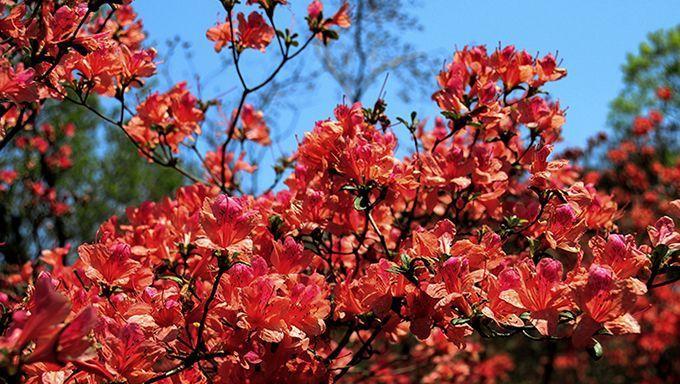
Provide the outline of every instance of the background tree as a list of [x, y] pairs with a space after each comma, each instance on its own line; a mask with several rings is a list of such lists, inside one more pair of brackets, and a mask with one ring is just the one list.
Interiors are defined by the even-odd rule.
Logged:
[[[428, 54], [414, 46], [409, 40], [405, 31], [413, 32], [423, 30], [419, 19], [413, 16], [413, 8], [421, 6], [420, 1], [384, 0], [356, 0], [351, 2], [354, 27], [331, 49], [324, 47], [318, 50], [323, 70], [335, 80], [351, 102], [360, 101], [366, 92], [383, 81], [386, 75], [393, 77], [392, 83], [398, 91], [398, 96], [406, 102], [432, 90], [431, 74], [435, 68], [435, 62]], [[337, 5], [342, 1], [336, 0]]]
[[[93, 239], [98, 226], [112, 214], [121, 215], [131, 199], [137, 203], [166, 196], [182, 184], [182, 176], [168, 169], [148, 164], [135, 153], [135, 149], [123, 133], [102, 127], [98, 118], [82, 108], [69, 103], [48, 102], [39, 113], [34, 129], [22, 133], [17, 139], [18, 145], [4, 150], [0, 159], [0, 170], [5, 176], [4, 182], [0, 182], [0, 231], [2, 235], [0, 252], [6, 263], [13, 267], [36, 257], [43, 248], [64, 247], [68, 243], [75, 244]], [[95, 107], [102, 109], [96, 102]]]
[[613, 193], [629, 214], [621, 218], [621, 226], [641, 232], [654, 221], [654, 215], [668, 207], [668, 202], [678, 197], [680, 193], [678, 171], [680, 108], [680, 26], [666, 30], [661, 30], [650, 33], [647, 40], [641, 43], [638, 52], [629, 54], [622, 68], [623, 76], [623, 87], [618, 97], [612, 101], [609, 117], [610, 132], [600, 134], [590, 139], [588, 147], [584, 151], [584, 164], [588, 170], [593, 170], [592, 179]]
[[624, 85], [617, 98], [612, 101], [609, 117], [609, 123], [615, 133], [623, 138], [630, 136], [634, 127], [632, 121], [637, 117], [642, 116], [650, 110], [655, 109], [662, 113], [666, 119], [666, 126], [664, 130], [656, 130], [654, 137], [654, 144], [661, 153], [663, 162], [668, 164], [672, 157], [678, 153], [678, 122], [680, 115], [680, 25], [667, 30], [659, 30], [649, 34], [647, 41], [641, 43], [637, 53], [629, 53], [625, 63], [622, 67]]

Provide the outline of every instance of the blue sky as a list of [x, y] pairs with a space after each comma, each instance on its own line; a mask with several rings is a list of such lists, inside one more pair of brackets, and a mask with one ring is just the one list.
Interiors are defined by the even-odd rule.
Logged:
[[[425, 27], [423, 31], [405, 31], [407, 39], [437, 59], [449, 59], [455, 47], [461, 47], [467, 44], [485, 44], [491, 46], [511, 44], [534, 53], [558, 52], [569, 74], [566, 78], [548, 89], [568, 110], [564, 133], [566, 145], [582, 145], [589, 136], [605, 128], [608, 104], [622, 88], [620, 68], [628, 52], [634, 52], [649, 32], [662, 28], [668, 28], [680, 22], [680, 1], [631, 1], [627, 0], [589, 1], [516, 1], [422, 0], [423, 7], [414, 7], [413, 11]], [[205, 96], [224, 95], [227, 102], [230, 95], [235, 95], [236, 77], [230, 69], [220, 73], [219, 55], [213, 51], [211, 42], [206, 40], [204, 31], [225, 17], [218, 0], [138, 0], [134, 3], [144, 22], [150, 40], [161, 43], [177, 35], [192, 45], [192, 64], [181, 58], [173, 59], [170, 71], [173, 80], [191, 79], [192, 72], [197, 72], [204, 80], [203, 92]], [[293, 121], [297, 135], [310, 129], [315, 121], [330, 116], [334, 105], [342, 101], [342, 93], [330, 79], [320, 78], [313, 99], [305, 102], [299, 117]], [[392, 116], [405, 116], [412, 110], [418, 111], [421, 116], [432, 116], [437, 112], [427, 95], [409, 105], [399, 102], [396, 95], [391, 99], [388, 86], [388, 100]], [[293, 7], [283, 11], [288, 20], [294, 17], [301, 21], [307, 1], [292, 0]], [[377, 93], [376, 88], [367, 94], [367, 104], [371, 103]], [[289, 152], [296, 141], [289, 139], [282, 146]], [[304, 60], [315, 60], [315, 55], [310, 50]], [[225, 109], [230, 110], [228, 102]]]

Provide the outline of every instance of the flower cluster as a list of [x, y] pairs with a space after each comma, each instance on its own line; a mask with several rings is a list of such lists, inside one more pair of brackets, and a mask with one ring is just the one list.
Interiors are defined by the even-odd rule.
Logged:
[[[0, 133], [3, 143], [9, 140], [34, 119], [42, 104], [49, 99], [71, 99], [69, 92], [75, 93], [80, 102], [86, 102], [91, 93], [122, 96], [129, 88], [141, 85], [144, 79], [155, 73], [155, 50], [141, 48], [141, 42], [144, 38], [141, 21], [135, 19], [135, 15], [129, 5], [119, 5], [121, 1], [87, 1], [83, 0], [63, 2], [49, 0], [37, 3], [18, 1], [3, 2], [0, 15], [0, 35], [4, 36], [0, 50]], [[106, 5], [110, 5], [110, 11], [105, 11]]]
[[193, 135], [201, 133], [200, 124], [204, 118], [203, 112], [198, 104], [198, 100], [186, 89], [186, 83], [180, 83], [164, 94], [154, 93], [149, 96], [137, 106], [137, 113], [133, 116], [125, 127], [126, 132], [132, 137], [135, 142], [142, 143], [147, 149], [152, 149], [162, 143], [176, 153], [180, 151], [178, 145]]
[[[215, 26], [208, 30], [206, 34], [208, 39], [215, 42], [215, 51], [220, 52], [223, 47], [227, 46], [233, 42], [239, 52], [245, 49], [256, 49], [264, 52], [274, 36], [274, 29], [268, 24], [260, 13], [256, 12], [251, 12], [246, 19], [243, 13], [237, 14], [238, 26], [236, 27], [232, 26], [229, 20], [224, 23]], [[231, 36], [233, 32], [236, 36]]]
[[[516, 337], [571, 345], [580, 356], [603, 357], [603, 339], [623, 340], [621, 335], [641, 333], [640, 322], [652, 321], [663, 314], [641, 311], [651, 300], [648, 292], [677, 280], [680, 233], [675, 227], [680, 201], [669, 198], [666, 207], [652, 213], [646, 236], [639, 236], [624, 223], [619, 190], [603, 187], [604, 176], [588, 173], [552, 149], [560, 140], [566, 113], [542, 87], [567, 75], [552, 54], [537, 58], [512, 46], [490, 50], [482, 46], [462, 48], [437, 77], [438, 88], [431, 98], [442, 112], [431, 128], [414, 113], [392, 125], [381, 98], [370, 108], [359, 103], [336, 106], [333, 118], [317, 122], [276, 172], [286, 186], [254, 195], [242, 191], [237, 175], [257, 168], [245, 161], [245, 141], [265, 146], [271, 143], [264, 113], [246, 102], [247, 97], [269, 83], [249, 84], [241, 73], [240, 56], [246, 49], [265, 51], [274, 40], [282, 57], [269, 79], [318, 37], [325, 45], [350, 24], [348, 4], [327, 18], [320, 0], [307, 6], [308, 38], [300, 45], [296, 34], [274, 28], [274, 10], [286, 0], [251, 0], [239, 6], [260, 8], [235, 14], [238, 1], [221, 0], [228, 18], [207, 32], [217, 51], [229, 48], [243, 92], [228, 121], [224, 142], [201, 156], [197, 143], [208, 107], [218, 102], [198, 100], [181, 82], [165, 93], [151, 92], [133, 110], [125, 105], [125, 93], [154, 72], [154, 50], [141, 48], [141, 25], [128, 5], [115, 1], [73, 1], [67, 6], [48, 1], [31, 9], [23, 3], [7, 8], [0, 23], [0, 33], [12, 39], [0, 78], [4, 122], [18, 125], [26, 117], [22, 105], [51, 97], [71, 99], [124, 131], [145, 158], [192, 176], [178, 165], [181, 144], [197, 152], [207, 179], [196, 178], [172, 197], [128, 208], [124, 218], [113, 217], [101, 225], [95, 241], [75, 247], [78, 258], [69, 264], [69, 246], [47, 250], [0, 281], [0, 376], [12, 382], [238, 383], [247, 382], [313, 383], [346, 381], [387, 382], [493, 382], [507, 378], [515, 364], [507, 354], [487, 354], [481, 338]], [[55, 129], [46, 124], [35, 137], [20, 136], [17, 147], [39, 152], [51, 168], [69, 168], [71, 152], [49, 143]], [[113, 96], [121, 103], [118, 121], [100, 113], [86, 102], [90, 92]], [[652, 110], [633, 124], [633, 133], [643, 139], [664, 120]], [[11, 187], [17, 177], [10, 169], [0, 172], [0, 190]], [[413, 149], [403, 158], [396, 152], [403, 132]], [[646, 175], [626, 174], [639, 188]], [[29, 60], [9, 60], [32, 50]], [[668, 179], [678, 181], [676, 169], [670, 169]], [[98, 14], [104, 4], [111, 9], [108, 15]], [[625, 159], [633, 150], [609, 158]]]
[[[415, 373], [403, 375], [391, 361], [398, 359], [398, 346], [414, 343], [412, 355], [431, 370], [417, 379], [429, 382], [459, 378], [490, 380], [503, 377], [514, 365], [505, 355], [477, 359], [472, 335], [492, 337], [522, 333], [532, 338], [570, 339], [576, 348], [601, 356], [600, 337], [640, 332], [637, 318], [640, 302], [663, 265], [676, 261], [680, 239], [671, 217], [660, 218], [645, 241], [617, 232], [618, 209], [611, 197], [582, 182], [579, 170], [564, 159], [548, 159], [565, 119], [558, 103], [546, 100], [540, 86], [565, 76], [551, 55], [536, 59], [511, 47], [489, 53], [482, 46], [460, 50], [438, 78], [441, 89], [433, 95], [444, 116], [429, 130], [414, 116], [399, 121], [411, 135], [415, 151], [403, 160], [396, 157], [397, 135], [381, 108], [363, 108], [361, 104], [337, 106], [334, 119], [320, 121], [304, 138], [292, 159], [294, 169], [282, 191], [237, 197], [221, 193], [219, 186], [194, 185], [180, 189], [175, 198], [128, 209], [125, 221], [113, 218], [101, 226], [96, 243], [80, 245], [76, 264], [66, 265], [63, 250], [45, 251], [41, 265], [30, 265], [33, 272], [11, 278], [18, 281], [38, 276], [26, 302], [14, 294], [3, 300], [13, 319], [2, 340], [4, 372], [45, 378], [58, 372], [84, 382], [101, 380], [133, 382], [326, 382], [362, 374], [351, 370], [378, 349], [384, 352], [371, 368], [381, 380], [410, 380]], [[141, 104], [127, 128], [132, 135], [150, 135], [176, 145], [198, 128], [202, 116], [194, 99], [181, 84], [166, 94], [154, 94]], [[263, 130], [261, 115], [246, 105], [241, 136]], [[45, 321], [43, 307], [58, 314]], [[475, 367], [474, 374], [456, 371]]]

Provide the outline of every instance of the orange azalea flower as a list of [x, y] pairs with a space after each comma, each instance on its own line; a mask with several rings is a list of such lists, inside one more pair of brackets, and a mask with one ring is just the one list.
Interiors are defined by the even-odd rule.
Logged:
[[572, 338], [574, 345], [578, 347], [586, 347], [592, 344], [591, 337], [602, 327], [613, 334], [640, 333], [640, 326], [630, 313], [634, 308], [636, 296], [646, 293], [646, 287], [635, 279], [618, 280], [611, 269], [596, 264], [592, 264], [586, 275], [582, 278], [577, 280], [572, 286], [574, 290], [576, 302], [583, 313], [578, 320]]
[[175, 153], [179, 153], [179, 144], [193, 134], [200, 134], [201, 130], [199, 123], [204, 119], [203, 111], [198, 108], [198, 101], [186, 88], [186, 83], [182, 82], [174, 86], [171, 90], [164, 94], [154, 93], [145, 99], [137, 108], [137, 113], [124, 128], [141, 146], [152, 149], [159, 145], [166, 145]]
[[519, 288], [521, 283], [521, 277], [515, 268], [509, 267], [503, 269], [496, 279], [495, 275], [489, 274], [484, 281], [487, 285], [487, 294], [488, 304], [482, 308], [482, 313], [486, 316], [501, 324], [507, 324], [513, 326], [523, 326], [523, 322], [519, 317], [521, 310], [517, 307], [502, 299], [501, 294], [506, 290]]
[[351, 24], [351, 20], [349, 12], [349, 4], [345, 1], [332, 17], [323, 19], [323, 3], [318, 0], [314, 0], [307, 6], [307, 19], [310, 29], [316, 33], [316, 37], [323, 41], [325, 45], [329, 39], [337, 39], [337, 34], [329, 29], [334, 26], [342, 28], [348, 28]]
[[138, 262], [132, 258], [131, 247], [125, 243], [117, 243], [109, 245], [100, 243], [94, 244], [86, 244], [82, 245], [78, 248], [79, 260], [79, 266], [83, 268], [86, 276], [96, 282], [103, 283], [110, 287], [135, 287], [140, 285], [146, 286], [150, 283], [151, 273]]
[[637, 135], [645, 135], [652, 131], [654, 127], [653, 123], [646, 117], [639, 116], [635, 118], [633, 125], [633, 133]]
[[618, 279], [626, 279], [630, 277], [636, 277], [641, 270], [649, 265], [650, 261], [646, 254], [637, 248], [634, 237], [631, 235], [610, 234], [606, 240], [599, 236], [595, 236], [590, 240], [589, 245], [593, 253], [594, 257], [593, 263], [604, 266], [610, 267]]
[[577, 252], [580, 248], [577, 241], [586, 229], [584, 214], [578, 205], [566, 203], [567, 204], [551, 205], [548, 209], [548, 220], [546, 221], [544, 230], [545, 238], [550, 247], [554, 249], [561, 249], [571, 252]]
[[656, 93], [658, 98], [664, 101], [667, 101], [671, 99], [673, 95], [672, 91], [669, 87], [663, 86], [657, 88]]
[[220, 52], [224, 47], [231, 43], [232, 39], [231, 31], [232, 27], [228, 21], [227, 22], [219, 24], [209, 29], [206, 33], [206, 37], [211, 41], [215, 42], [214, 48], [216, 52]]
[[28, 102], [37, 98], [37, 87], [33, 80], [35, 71], [31, 68], [24, 69], [23, 64], [19, 64], [16, 68], [10, 67], [8, 62], [4, 65], [0, 66], [0, 98], [9, 100], [15, 103]]
[[270, 131], [265, 121], [263, 112], [255, 109], [251, 104], [245, 104], [242, 109], [240, 117], [241, 123], [241, 128], [239, 134], [242, 138], [250, 140], [264, 146], [271, 145]]
[[273, 28], [267, 23], [260, 13], [255, 12], [251, 12], [246, 20], [245, 16], [241, 13], [238, 14], [238, 43], [239, 49], [248, 48], [256, 49], [264, 52], [274, 36], [275, 32]]
[[[69, 301], [65, 296], [57, 292], [49, 274], [45, 273], [39, 276], [36, 282], [35, 288], [29, 304], [30, 315], [21, 328], [10, 333], [17, 333], [18, 337], [14, 337], [13, 345], [17, 350], [21, 350], [31, 341], [33, 341], [45, 334], [52, 334], [56, 325], [64, 321], [67, 317], [71, 308]], [[22, 314], [27, 315], [24, 311]]]
[[288, 327], [285, 321], [287, 314], [287, 299], [276, 294], [284, 283], [282, 279], [274, 277], [263, 276], [255, 280], [248, 286], [243, 288], [241, 299], [243, 308], [239, 315], [238, 326], [241, 328], [257, 332], [260, 339], [266, 342], [281, 342], [283, 339]]
[[[239, 52], [247, 48], [260, 50], [262, 53], [270, 43], [275, 34], [274, 30], [265, 20], [259, 12], [251, 12], [247, 18], [242, 12], [237, 15], [238, 26], [232, 26], [228, 20], [209, 29], [206, 34], [208, 39], [215, 42], [215, 51], [220, 52], [223, 47], [227, 46], [233, 42]], [[233, 29], [235, 36], [232, 36]]]
[[[96, 322], [96, 313], [93, 307], [87, 307], [71, 321], [64, 323], [71, 310], [71, 305], [66, 297], [57, 291], [50, 275], [43, 272], [37, 279], [35, 289], [28, 304], [29, 313], [21, 311], [14, 314], [14, 321], [7, 337], [0, 337], [0, 348], [22, 352], [30, 342], [35, 344], [25, 361], [27, 364], [48, 363], [58, 368], [70, 362], [89, 359], [92, 355], [85, 353], [94, 346], [87, 336]], [[28, 317], [24, 320], [18, 321], [23, 317]]]
[[222, 194], [212, 199], [206, 199], [200, 214], [201, 220], [201, 226], [205, 232], [205, 236], [198, 239], [196, 243], [203, 247], [218, 250], [228, 249], [246, 251], [250, 249], [249, 241], [244, 242], [255, 226], [258, 217], [256, 211], [249, 209], [246, 205], [246, 201], [242, 199], [236, 199], [226, 195]]
[[560, 312], [571, 308], [573, 304], [571, 299], [569, 286], [563, 282], [562, 275], [563, 271], [562, 264], [555, 259], [543, 258], [535, 268], [529, 263], [521, 263], [516, 267], [519, 274], [519, 283], [513, 283], [516, 287], [501, 292], [500, 298], [519, 309], [530, 312], [531, 322], [542, 335], [556, 335], [559, 316]]
[[305, 251], [303, 246], [295, 242], [293, 238], [287, 236], [283, 243], [278, 241], [273, 242], [273, 248], [269, 257], [269, 261], [276, 271], [284, 274], [298, 272], [308, 267], [311, 260], [312, 255], [309, 251]]
[[366, 313], [372, 311], [377, 314], [384, 314], [389, 310], [391, 302], [391, 291], [392, 287], [395, 283], [394, 279], [395, 275], [389, 271], [390, 267], [390, 263], [383, 259], [377, 264], [373, 264], [367, 268], [371, 271], [358, 279], [354, 280], [341, 282], [337, 287], [336, 300], [337, 304], [336, 315], [340, 319], [355, 315]]
[[92, 357], [92, 353], [86, 354], [86, 352], [94, 346], [87, 336], [97, 322], [96, 311], [92, 306], [86, 308], [74, 319], [50, 336], [45, 335], [36, 342], [37, 345], [27, 361], [28, 363], [45, 362], [61, 365], [67, 362], [71, 362], [77, 359], [83, 361], [88, 360]]

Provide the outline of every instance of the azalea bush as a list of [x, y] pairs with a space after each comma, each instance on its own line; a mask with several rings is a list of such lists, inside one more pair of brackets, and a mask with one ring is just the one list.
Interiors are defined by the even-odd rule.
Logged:
[[[585, 180], [610, 193], [622, 208], [617, 223], [619, 230], [635, 234], [638, 241], [643, 241], [646, 228], [656, 225], [657, 218], [669, 212], [675, 217], [679, 214], [677, 198], [680, 194], [680, 161], [677, 137], [678, 70], [664, 63], [677, 61], [677, 51], [671, 47], [678, 47], [680, 31], [677, 27], [668, 31], [660, 31], [650, 34], [648, 42], [641, 43], [639, 55], [630, 55], [624, 67], [624, 81], [626, 85], [619, 98], [614, 101], [612, 111], [614, 134], [601, 133], [590, 139], [584, 150], [567, 150], [566, 156], [574, 159], [582, 168]], [[677, 268], [672, 262], [661, 267], [672, 278], [656, 280], [651, 289], [639, 302], [641, 311], [637, 317], [641, 327], [640, 333], [617, 339], [608, 340], [605, 348], [615, 350], [616, 354], [601, 362], [611, 377], [636, 382], [674, 382], [680, 378], [680, 372], [672, 362], [676, 360], [679, 352], [677, 343], [668, 341], [675, 339], [680, 323], [680, 291], [673, 284], [679, 276]], [[555, 366], [562, 374], [573, 373], [580, 381], [593, 380], [580, 368], [587, 362], [572, 349], [556, 357]]]
[[[160, 201], [146, 202], [104, 222], [93, 242], [74, 246], [78, 257], [71, 261], [68, 246], [41, 250], [38, 257], [3, 275], [0, 297], [0, 377], [7, 382], [55, 383], [366, 382], [494, 382], [508, 378], [520, 356], [484, 350], [499, 339], [570, 348], [576, 358], [608, 359], [607, 343], [641, 333], [641, 325], [676, 301], [671, 287], [679, 277], [680, 233], [674, 226], [680, 210], [677, 194], [677, 165], [661, 177], [657, 166], [647, 170], [654, 183], [671, 178], [675, 187], [639, 226], [631, 226], [621, 204], [621, 190], [601, 181], [618, 175], [607, 171], [599, 177], [554, 151], [565, 122], [565, 110], [544, 91], [544, 84], [562, 79], [567, 73], [551, 53], [540, 58], [513, 47], [466, 47], [456, 52], [439, 74], [432, 98], [442, 114], [429, 124], [415, 112], [407, 116], [390, 116], [385, 100], [335, 106], [331, 118], [315, 123], [292, 155], [277, 164], [269, 187], [254, 194], [244, 192], [241, 176], [256, 170], [244, 157], [249, 148], [272, 145], [266, 113], [249, 101], [312, 44], [332, 45], [352, 23], [349, 4], [332, 9], [317, 0], [309, 3], [304, 22], [278, 25], [287, 0], [220, 0], [227, 17], [205, 32], [217, 53], [229, 57], [241, 92], [236, 105], [198, 98], [187, 80], [167, 89], [150, 89], [146, 83], [154, 76], [159, 60], [154, 49], [145, 45], [141, 24], [127, 0], [4, 1], [0, 29], [2, 56], [0, 67], [0, 150], [8, 145], [52, 155], [44, 160], [64, 168], [73, 154], [55, 147], [49, 137], [77, 135], [77, 127], [35, 125], [45, 102], [71, 103], [92, 113], [112, 128], [124, 132], [142, 159], [183, 175], [191, 183]], [[275, 54], [278, 59], [259, 82], [252, 82], [242, 57], [260, 51]], [[229, 111], [225, 131], [203, 143], [204, 125], [215, 108]], [[0, 172], [0, 193], [17, 181], [15, 170]], [[96, 94], [115, 106], [110, 114], [91, 104]], [[644, 135], [652, 129], [635, 122], [634, 133]], [[671, 344], [678, 329], [667, 332]]]

